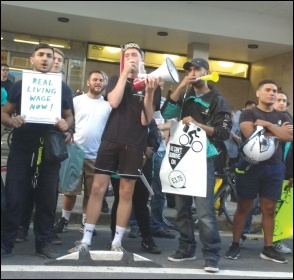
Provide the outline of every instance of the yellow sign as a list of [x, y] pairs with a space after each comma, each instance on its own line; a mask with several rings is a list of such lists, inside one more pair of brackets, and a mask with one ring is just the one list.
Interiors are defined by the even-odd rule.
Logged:
[[288, 238], [293, 236], [293, 188], [287, 188], [288, 184], [288, 180], [284, 180], [283, 184], [281, 197], [280, 199], [277, 203], [275, 213], [275, 225], [273, 237], [273, 242]]

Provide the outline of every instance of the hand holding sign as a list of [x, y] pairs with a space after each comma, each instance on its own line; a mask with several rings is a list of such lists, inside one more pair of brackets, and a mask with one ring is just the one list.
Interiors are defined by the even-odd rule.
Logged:
[[10, 127], [13, 128], [18, 128], [26, 123], [24, 118], [22, 116], [18, 115], [16, 117], [12, 117], [10, 123]]

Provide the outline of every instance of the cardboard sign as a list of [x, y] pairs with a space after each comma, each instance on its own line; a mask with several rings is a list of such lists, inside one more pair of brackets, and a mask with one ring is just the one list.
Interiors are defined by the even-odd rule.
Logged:
[[167, 146], [166, 153], [161, 165], [160, 174], [163, 192], [184, 195], [206, 197], [207, 187], [207, 168], [206, 145], [206, 134], [204, 130], [193, 124], [185, 125], [181, 122], [173, 122], [170, 131], [170, 138]]
[[275, 225], [273, 237], [273, 242], [288, 238], [293, 236], [293, 188], [287, 188], [288, 184], [288, 180], [284, 180], [282, 190], [281, 198], [277, 203], [275, 211]]
[[61, 118], [61, 103], [62, 73], [46, 73], [27, 71], [23, 72], [22, 86], [21, 109], [21, 114], [27, 122], [34, 123], [42, 123], [53, 124]]

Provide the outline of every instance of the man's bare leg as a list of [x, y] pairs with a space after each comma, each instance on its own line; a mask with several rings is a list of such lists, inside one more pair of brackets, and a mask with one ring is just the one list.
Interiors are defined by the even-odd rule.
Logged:
[[119, 202], [117, 210], [116, 221], [116, 227], [115, 234], [114, 238], [112, 242], [112, 246], [116, 244], [119, 248], [121, 245], [122, 238], [127, 226], [130, 216], [132, 208], [132, 199], [136, 180], [132, 180], [124, 178], [120, 178], [119, 197]]
[[84, 242], [88, 244], [89, 245], [91, 245], [91, 241], [94, 229], [97, 221], [100, 216], [101, 213], [102, 203], [105, 191], [109, 184], [110, 177], [109, 175], [99, 174], [95, 174], [91, 193], [87, 204], [86, 217], [86, 221], [84, 230], [84, 234], [82, 239], [82, 243]]

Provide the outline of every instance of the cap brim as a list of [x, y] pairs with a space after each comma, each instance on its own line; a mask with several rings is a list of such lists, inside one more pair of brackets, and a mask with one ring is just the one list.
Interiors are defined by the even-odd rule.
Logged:
[[185, 70], [189, 70], [191, 66], [192, 66], [194, 65], [190, 62], [186, 62], [185, 64], [184, 62], [183, 69]]
[[183, 69], [185, 70], [189, 70], [191, 66], [192, 67], [197, 67], [201, 68], [202, 66], [196, 63], [187, 62], [183, 65]]

